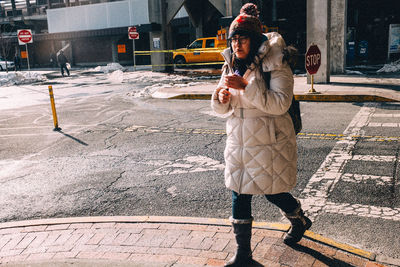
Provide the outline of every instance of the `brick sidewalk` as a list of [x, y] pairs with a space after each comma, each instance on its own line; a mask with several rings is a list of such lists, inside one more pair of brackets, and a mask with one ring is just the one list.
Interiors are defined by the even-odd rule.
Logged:
[[[87, 218], [55, 219], [0, 224], [0, 264], [16, 266], [31, 264], [31, 266], [58, 266], [68, 262], [81, 266], [99, 265], [132, 266], [223, 266], [224, 262], [233, 255], [235, 248], [235, 241], [228, 222], [224, 220], [199, 218], [151, 217], [89, 217]], [[309, 238], [303, 238], [299, 245], [293, 248], [287, 246], [282, 242], [285, 226], [280, 230], [271, 224], [255, 223], [253, 231], [252, 243], [254, 259], [265, 266], [360, 266], [364, 267], [383, 266], [366, 258], [375, 258], [374, 254], [355, 249], [361, 253], [365, 253], [364, 257], [347, 252], [339, 247], [331, 246], [316, 241]]]

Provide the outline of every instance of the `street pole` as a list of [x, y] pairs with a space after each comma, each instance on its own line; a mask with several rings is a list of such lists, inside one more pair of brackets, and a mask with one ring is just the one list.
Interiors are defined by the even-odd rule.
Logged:
[[133, 55], [134, 67], [134, 71], [136, 71], [136, 65], [135, 50], [135, 39], [133, 39]]
[[29, 59], [28, 46], [26, 42], [25, 46], [26, 46], [27, 59], [28, 67], [28, 71], [30, 71], [30, 64]]
[[309, 93], [316, 93], [316, 91], [313, 86], [314, 84], [314, 75], [311, 75], [311, 90], [310, 88]]

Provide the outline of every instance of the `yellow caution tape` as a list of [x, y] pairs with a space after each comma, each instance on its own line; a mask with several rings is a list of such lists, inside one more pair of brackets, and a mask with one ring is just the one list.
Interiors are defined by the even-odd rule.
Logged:
[[[180, 54], [195, 53], [212, 53], [221, 52], [225, 50], [227, 48], [212, 48], [210, 49], [198, 49], [176, 50], [164, 50], [142, 51], [133, 51], [133, 55], [136, 56], [151, 56], [152, 53], [176, 53]], [[216, 62], [207, 62], [195, 63], [169, 64], [147, 65], [138, 65], [140, 66], [147, 67], [152, 66], [156, 67], [175, 66], [191, 66], [212, 65], [221, 65], [225, 63], [222, 61], [218, 61]]]
[[155, 53], [198, 53], [196, 52], [203, 53], [210, 53], [221, 52], [225, 50], [225, 48], [221, 49], [208, 49], [190, 50], [162, 50], [144, 51], [134, 51], [134, 54], [141, 55]]
[[144, 65], [137, 65], [137, 67], [152, 67], [150, 66], [156, 67], [173, 66], [188, 66], [205, 65], [221, 65], [225, 63], [223, 62], [208, 62], [204, 63], [194, 63], [176, 64], [164, 64], [150, 65], [152, 64]]

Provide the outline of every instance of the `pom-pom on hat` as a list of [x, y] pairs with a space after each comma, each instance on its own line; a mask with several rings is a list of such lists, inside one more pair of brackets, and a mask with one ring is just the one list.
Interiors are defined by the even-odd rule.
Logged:
[[236, 34], [242, 34], [249, 35], [258, 36], [262, 35], [262, 26], [261, 22], [258, 17], [259, 16], [259, 12], [256, 5], [251, 3], [246, 3], [248, 4], [243, 5], [238, 16], [234, 20], [231, 24], [229, 30], [229, 34], [228, 38], [232, 38]]

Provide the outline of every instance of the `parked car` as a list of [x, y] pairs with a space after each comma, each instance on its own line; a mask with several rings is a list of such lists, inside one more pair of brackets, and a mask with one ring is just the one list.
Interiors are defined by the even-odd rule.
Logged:
[[218, 62], [223, 62], [224, 60], [221, 53], [227, 46], [227, 40], [222, 40], [216, 37], [208, 37], [206, 38], [201, 38], [197, 39], [185, 48], [176, 49], [173, 54], [174, 63], [178, 66], [182, 66], [188, 63], [195, 63]]
[[[7, 69], [8, 67], [8, 70], [14, 70], [14, 68], [15, 66], [13, 61], [8, 61], [2, 58], [0, 58], [0, 70], [2, 70], [2, 71]], [[7, 68], [6, 66], [7, 63]]]

